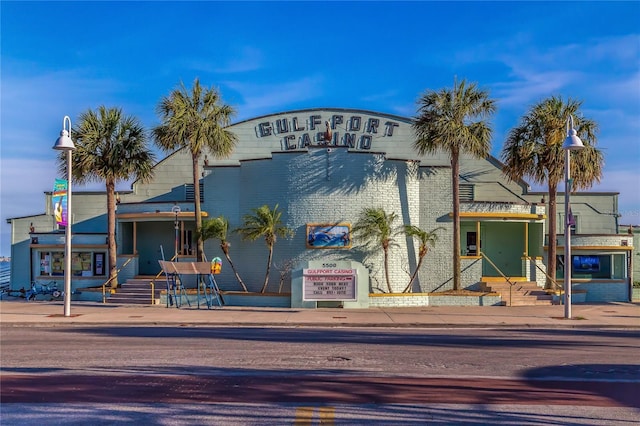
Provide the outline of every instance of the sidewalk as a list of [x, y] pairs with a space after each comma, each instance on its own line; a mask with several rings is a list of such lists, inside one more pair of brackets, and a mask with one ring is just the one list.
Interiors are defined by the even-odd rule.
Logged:
[[273, 326], [296, 327], [302, 326], [335, 327], [485, 327], [595, 327], [640, 328], [640, 304], [633, 303], [577, 304], [572, 305], [572, 319], [565, 319], [563, 305], [508, 307], [501, 306], [471, 307], [447, 306], [404, 308], [335, 309], [326, 308], [312, 309], [261, 308], [257, 307], [225, 307], [208, 310], [205, 305], [200, 308], [185, 306], [178, 308], [161, 305], [119, 305], [88, 302], [73, 302], [71, 306], [71, 317], [63, 317], [64, 307], [62, 301], [54, 302], [26, 301], [22, 299], [0, 300], [0, 322], [3, 326], [20, 325], [101, 325], [228, 326]]

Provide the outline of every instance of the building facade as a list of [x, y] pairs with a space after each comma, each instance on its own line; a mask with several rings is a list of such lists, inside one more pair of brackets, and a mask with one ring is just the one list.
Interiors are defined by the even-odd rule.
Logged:
[[[280, 209], [284, 226], [294, 230], [294, 237], [276, 241], [268, 291], [291, 292], [291, 273], [315, 263], [360, 262], [368, 271], [369, 293], [386, 293], [382, 251], [364, 246], [349, 234], [363, 208], [381, 208], [398, 216], [396, 225], [411, 224], [428, 231], [437, 229], [438, 241], [430, 250], [411, 290], [415, 295], [452, 289], [452, 195], [450, 162], [446, 153], [419, 156], [414, 149], [411, 119], [363, 110], [324, 108], [285, 112], [242, 121], [228, 128], [238, 136], [239, 143], [230, 158], [219, 160], [206, 151], [202, 157], [201, 201], [204, 219], [225, 215], [232, 230], [242, 226], [243, 217], [264, 204]], [[462, 156], [460, 173], [462, 288], [478, 290], [486, 279], [503, 277], [545, 283], [547, 249], [545, 193], [529, 191], [527, 182], [509, 182], [501, 172], [501, 163], [491, 156], [481, 160]], [[119, 282], [139, 275], [156, 276], [160, 271], [158, 259], [193, 259], [195, 236], [191, 153], [179, 149], [156, 164], [151, 183], [134, 182], [131, 191], [118, 193], [117, 231]], [[572, 243], [578, 268], [574, 268], [575, 285], [588, 290], [587, 301], [625, 301], [630, 299], [632, 238], [618, 231], [617, 193], [583, 193], [572, 194], [572, 211], [577, 219]], [[16, 289], [34, 280], [63, 279], [64, 231], [56, 229], [52, 215], [51, 194], [45, 194], [46, 212], [41, 215], [8, 219], [12, 226], [12, 287]], [[106, 197], [99, 193], [74, 192], [73, 231], [73, 289], [103, 285], [108, 274], [106, 236]], [[263, 241], [243, 241], [238, 233], [229, 232], [233, 262], [250, 291], [260, 291], [266, 270], [267, 248]], [[405, 290], [418, 261], [418, 242], [399, 233], [390, 252], [389, 272], [393, 294]], [[240, 290], [231, 268], [225, 267], [217, 280], [222, 290]], [[205, 241], [205, 252], [208, 259], [222, 255], [218, 241]], [[559, 222], [563, 224], [562, 195], [558, 194]], [[556, 279], [561, 283], [563, 274], [560, 266]]]

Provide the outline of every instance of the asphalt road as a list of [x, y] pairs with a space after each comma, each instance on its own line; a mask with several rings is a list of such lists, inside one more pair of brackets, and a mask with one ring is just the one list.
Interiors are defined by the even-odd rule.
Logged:
[[414, 424], [428, 422], [446, 424], [632, 424], [640, 417], [640, 343], [637, 330], [589, 329], [425, 329], [178, 327], [114, 327], [92, 326], [16, 327], [1, 327], [0, 418], [3, 424], [47, 424], [114, 424], [132, 421], [142, 424]]

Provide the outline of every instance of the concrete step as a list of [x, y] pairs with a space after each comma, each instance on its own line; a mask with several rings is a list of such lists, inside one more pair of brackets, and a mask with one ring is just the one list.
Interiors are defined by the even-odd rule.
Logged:
[[151, 305], [151, 300], [150, 296], [148, 297], [137, 299], [137, 298], [110, 296], [112, 297], [107, 298], [107, 303], [116, 304], [121, 304], [144, 305]]
[[[107, 303], [130, 304], [152, 304], [151, 290], [152, 288], [150, 283], [153, 278], [139, 277], [127, 280], [125, 283], [122, 283], [120, 288], [116, 289], [115, 292], [106, 299]], [[157, 301], [160, 297], [160, 293], [164, 287], [156, 285], [154, 289], [154, 296]]]
[[527, 281], [517, 282], [512, 285], [506, 281], [497, 281], [488, 283], [486, 282], [481, 283], [481, 288], [485, 291], [490, 291], [500, 294], [503, 305], [515, 306], [553, 305], [553, 297], [545, 292], [542, 288], [538, 286], [536, 282]]

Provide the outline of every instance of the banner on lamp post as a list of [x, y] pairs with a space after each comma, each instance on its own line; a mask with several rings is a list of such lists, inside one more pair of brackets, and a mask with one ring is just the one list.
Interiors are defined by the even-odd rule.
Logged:
[[68, 183], [67, 180], [59, 179], [55, 179], [52, 200], [53, 204], [54, 214], [56, 224], [66, 227], [68, 223], [67, 196], [67, 187]]

